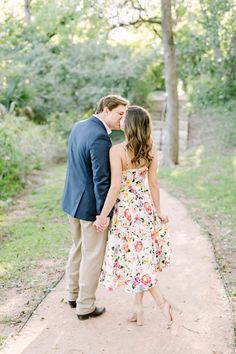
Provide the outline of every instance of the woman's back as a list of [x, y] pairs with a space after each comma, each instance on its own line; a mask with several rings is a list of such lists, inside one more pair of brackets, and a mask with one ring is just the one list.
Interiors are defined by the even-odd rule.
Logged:
[[136, 164], [132, 163], [132, 158], [133, 160], [134, 155], [127, 147], [127, 142], [123, 142], [115, 146], [119, 147], [119, 157], [121, 161], [122, 165], [122, 171], [129, 170], [133, 170], [145, 167], [146, 167], [147, 170], [148, 168], [147, 164], [144, 158], [140, 159], [140, 163], [138, 164]]

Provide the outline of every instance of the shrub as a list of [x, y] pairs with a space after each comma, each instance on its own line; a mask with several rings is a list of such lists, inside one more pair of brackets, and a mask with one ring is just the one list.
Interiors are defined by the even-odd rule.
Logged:
[[65, 154], [65, 145], [63, 140], [45, 126], [39, 126], [29, 121], [24, 117], [16, 117], [12, 115], [7, 115], [4, 119], [0, 121], [0, 199], [4, 200], [20, 191], [24, 187], [27, 174], [32, 170], [41, 168], [42, 164], [51, 162]]
[[200, 106], [219, 105], [223, 104], [230, 100], [232, 96], [231, 90], [229, 91], [228, 83], [222, 78], [215, 76], [213, 77], [206, 74], [199, 77], [200, 78], [196, 78], [190, 83], [189, 88], [190, 98], [193, 103], [196, 107]]

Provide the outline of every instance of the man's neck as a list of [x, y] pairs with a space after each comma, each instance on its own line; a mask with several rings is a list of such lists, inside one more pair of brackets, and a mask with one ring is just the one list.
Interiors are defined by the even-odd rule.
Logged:
[[101, 113], [95, 115], [98, 117], [102, 120], [104, 120], [102, 121], [106, 123], [105, 124], [109, 127], [108, 123], [106, 119], [106, 117], [103, 117], [105, 116]]
[[99, 118], [103, 123], [106, 128], [108, 134], [111, 134], [112, 131], [103, 115], [101, 114], [95, 114], [95, 116]]

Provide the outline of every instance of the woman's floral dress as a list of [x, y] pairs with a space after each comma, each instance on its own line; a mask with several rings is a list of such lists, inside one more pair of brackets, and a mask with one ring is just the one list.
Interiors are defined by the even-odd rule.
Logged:
[[134, 169], [128, 169], [122, 172], [122, 178], [121, 187], [118, 198], [116, 202], [109, 232], [105, 256], [100, 279], [100, 282], [109, 290], [125, 285], [125, 291], [132, 292], [138, 292], [147, 290], [157, 284], [158, 280], [158, 273], [170, 263], [171, 257], [171, 253], [168, 230], [168, 226], [161, 224], [155, 210], [149, 190], [146, 184], [147, 168], [145, 167]]

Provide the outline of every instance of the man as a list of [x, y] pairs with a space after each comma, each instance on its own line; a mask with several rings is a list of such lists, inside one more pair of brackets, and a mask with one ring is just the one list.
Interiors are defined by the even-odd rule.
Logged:
[[109, 150], [111, 146], [111, 141], [109, 137], [111, 130], [120, 130], [120, 121], [126, 112], [128, 101], [120, 96], [112, 95], [101, 98], [98, 104], [96, 114], [92, 115], [89, 119], [76, 123], [69, 137], [67, 172], [62, 203], [62, 208], [69, 216], [69, 221], [71, 229], [73, 243], [69, 255], [66, 271], [66, 276], [68, 296], [68, 302], [72, 308], [76, 308], [76, 312], [79, 320], [84, 320], [90, 317], [97, 317], [106, 311], [104, 307], [99, 308], [95, 306], [95, 293], [97, 288], [106, 246], [107, 236], [107, 230], [102, 232], [97, 232], [93, 224], [96, 219], [96, 215], [100, 214], [103, 205], [109, 188], [110, 182]]

